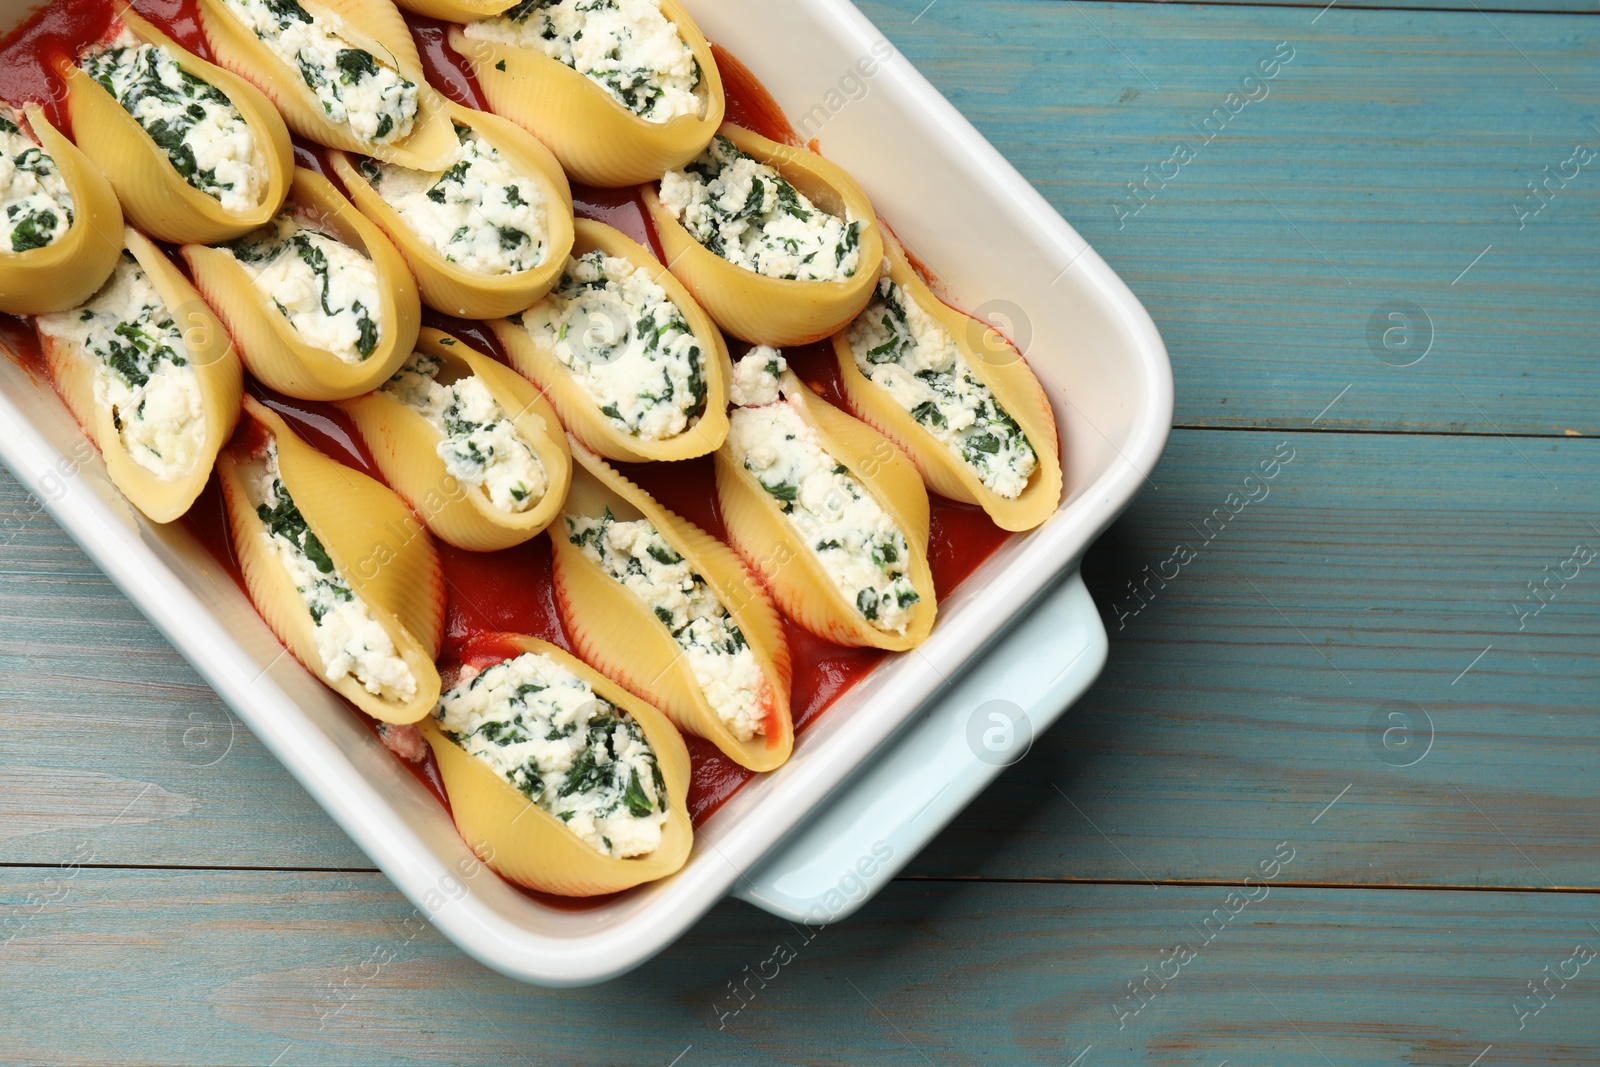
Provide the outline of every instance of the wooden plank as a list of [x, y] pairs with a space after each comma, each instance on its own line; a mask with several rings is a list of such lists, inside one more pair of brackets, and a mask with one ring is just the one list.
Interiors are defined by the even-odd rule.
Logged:
[[[1600, 553], [1600, 509], [1583, 489], [1600, 479], [1600, 451], [1589, 441], [1177, 431], [1151, 489], [1089, 553], [1084, 571], [1112, 635], [1110, 664], [1091, 694], [916, 861], [916, 872], [949, 876], [1204, 879], [1241, 877], [1265, 844], [1307, 824], [1338, 796], [1344, 798], [1319, 823], [1327, 842], [1301, 861], [1295, 880], [1320, 883], [1596, 886], [1600, 812], [1591, 767], [1600, 751], [1600, 723], [1594, 716], [1600, 677], [1600, 562], [1572, 562], [1576, 545]], [[1259, 469], [1285, 442], [1294, 459], [1267, 481]], [[1551, 577], [1542, 610], [1527, 585], [1566, 571], [1571, 581]]]
[[[1071, 886], [897, 882], [849, 923], [808, 933], [740, 904], [723, 905], [656, 961], [607, 987], [553, 992], [521, 986], [462, 957], [375, 874], [5, 869], [0, 876], [14, 938], [0, 948], [8, 1010], [0, 1024], [7, 1063], [317, 1064], [809, 1064], [1181, 1065], [1338, 1063], [1342, 1067], [1592, 1064], [1600, 1057], [1600, 1007], [1590, 955], [1600, 951], [1592, 895], [1320, 890], [1251, 885], [1252, 903], [1226, 887]], [[1288, 856], [1314, 847], [1302, 828], [1259, 857]], [[1577, 978], [1552, 978], [1542, 1002], [1526, 986], [1564, 972]], [[1129, 990], [1149, 977], [1144, 1001]]]
[[[1593, 0], [1499, 0], [1476, 7], [1460, 0], [1379, 0], [1301, 0], [1272, 0], [1272, 6], [1298, 6], [1312, 8], [1312, 17], [1326, 8], [1387, 10], [1399, 8], [1496, 14], [1505, 13], [1525, 14], [1534, 13], [1595, 13], [1597, 8]], [[1212, 0], [1203, 6], [1262, 6], [1261, 0]], [[1137, 0], [1137, 2], [1153, 2], [1183, 4], [1197, 4], [1200, 0]], [[1052, 3], [1070, 3], [1074, 0], [1043, 0]], [[931, 9], [924, 18], [935, 17]]]
[[0, 470], [0, 614], [8, 623], [0, 632], [0, 783], [0, 861], [34, 858], [57, 863], [70, 845], [62, 835], [96, 830], [99, 862], [367, 867], [371, 864], [226, 708], [163, 638], [22, 490], [8, 471]]
[[[926, 5], [926, 0], [866, 0], [862, 6], [893, 42], [972, 120], [1120, 273], [1156, 318], [1175, 360], [1179, 426], [1307, 426], [1346, 385], [1350, 392], [1318, 425], [1344, 428], [1561, 434], [1599, 432], [1600, 363], [1593, 358], [1600, 306], [1593, 295], [1600, 257], [1600, 158], [1596, 157], [1523, 224], [1513, 212], [1530, 183], [1560, 170], [1578, 143], [1600, 151], [1598, 22], [1579, 16], [1329, 9], [1316, 23], [1304, 8], [985, 1]], [[1387, 305], [1399, 299], [1423, 309], [1431, 328], [1412, 310], [1391, 322]], [[1143, 210], [1127, 186], [1145, 181], [1152, 172]], [[1431, 332], [1431, 351], [1413, 367], [1393, 366], [1411, 360]], [[1269, 65], [1280, 41], [1293, 51], [1292, 62]], [[1262, 59], [1277, 76], [1260, 80]]]
[[[1328, 840], [1298, 864], [1298, 882], [1596, 887], [1600, 812], [1593, 775], [1600, 728], [1593, 714], [1600, 681], [1600, 561], [1587, 566], [1520, 630], [1512, 607], [1535, 608], [1526, 584], [1560, 572], [1578, 542], [1600, 550], [1600, 511], [1578, 491], [1595, 483], [1600, 456], [1590, 441], [1178, 431], [1151, 489], [1090, 553], [1086, 570], [1113, 637], [1110, 667], [1094, 691], [913, 865], [914, 873], [954, 877], [1221, 880], [1240, 878], [1263, 848], [1309, 820], [1348, 785], [1352, 788], [1320, 824]], [[367, 867], [364, 860], [241, 727], [222, 761], [201, 767], [170, 739], [174, 716], [215, 713], [215, 698], [43, 517], [28, 524], [0, 557], [0, 611], [15, 621], [0, 642], [0, 766], [7, 766], [9, 824], [32, 830], [0, 841], [0, 861], [58, 863], [74, 829], [95, 826], [100, 862], [218, 866]], [[0, 515], [23, 507], [14, 482], [0, 481]], [[1229, 492], [1258, 497], [1223, 524]], [[1435, 740], [1425, 759], [1404, 768], [1423, 739], [1431, 719]], [[117, 814], [149, 783], [156, 790], [118, 822]], [[1197, 554], [1188, 564], [1167, 563], [1180, 541]], [[1149, 580], [1143, 609], [1127, 586]], [[1143, 569], [1179, 575], [1162, 585]]]

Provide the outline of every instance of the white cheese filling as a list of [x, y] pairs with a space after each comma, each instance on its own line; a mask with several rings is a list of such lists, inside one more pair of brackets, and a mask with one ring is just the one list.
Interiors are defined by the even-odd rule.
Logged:
[[600, 518], [582, 516], [566, 518], [569, 541], [651, 610], [683, 650], [699, 687], [716, 715], [741, 742], [764, 733], [768, 688], [764, 674], [741, 630], [708, 584], [647, 520], [617, 521], [608, 508]]
[[681, 169], [665, 172], [659, 187], [660, 202], [700, 245], [736, 266], [773, 278], [812, 281], [840, 281], [853, 277], [860, 266], [860, 237], [863, 221], [841, 219], [815, 206], [772, 166], [757, 161], [718, 134], [701, 156]]
[[649, 122], [662, 123], [681, 116], [699, 116], [705, 105], [697, 92], [704, 76], [692, 51], [661, 11], [659, 0], [524, 0], [497, 17], [465, 24], [466, 36], [540, 51], [591, 79], [626, 109]]
[[351, 43], [340, 16], [324, 9], [313, 15], [294, 0], [222, 0], [273, 54], [299, 73], [332, 124], [347, 127], [359, 141], [380, 146], [404, 140], [411, 134], [418, 113], [418, 86], [401, 74], [391, 62]]
[[253, 481], [247, 481], [246, 488], [266, 529], [260, 535], [288, 572], [312, 618], [314, 641], [324, 664], [324, 678], [331, 684], [351, 675], [368, 692], [385, 700], [404, 702], [416, 697], [417, 681], [409, 665], [398, 655], [393, 641], [369, 607], [352, 589], [310, 528], [281, 481], [276, 441], [268, 445], [265, 460]]
[[375, 266], [364, 254], [314, 227], [308, 220], [286, 212], [275, 219], [270, 229], [225, 246], [251, 278], [256, 290], [279, 309], [304, 344], [331, 354], [345, 364], [355, 365], [370, 357], [380, 341], [380, 285]]
[[548, 476], [540, 459], [481, 380], [474, 374], [445, 383], [438, 381], [443, 361], [418, 351], [383, 387], [381, 391], [416, 411], [443, 435], [435, 449], [450, 475], [463, 485], [481, 489], [496, 509], [509, 513], [522, 513], [542, 500], [548, 487]]
[[1016, 499], [1025, 489], [1038, 463], [1037, 455], [1018, 423], [1005, 411], [987, 385], [979, 381], [949, 331], [889, 277], [881, 279], [874, 299], [849, 328], [847, 336], [857, 367], [977, 475], [983, 485], [1006, 499]]
[[364, 168], [379, 196], [400, 215], [409, 227], [445, 260], [471, 272], [489, 275], [513, 274], [534, 269], [545, 261], [548, 232], [546, 199], [537, 181], [513, 168], [494, 146], [468, 127], [456, 126], [460, 146], [450, 168], [436, 172], [414, 170], [391, 164], [366, 163]]
[[0, 250], [19, 253], [53, 244], [67, 233], [73, 219], [73, 198], [53, 158], [19, 126], [14, 116], [0, 110]]
[[109, 410], [121, 443], [133, 461], [160, 479], [173, 479], [191, 472], [205, 444], [206, 420], [199, 378], [190, 362], [181, 331], [147, 275], [131, 256], [124, 252], [106, 285], [78, 309], [39, 316], [36, 321], [40, 334], [77, 347], [94, 360], [94, 394], [96, 405]]
[[183, 70], [168, 50], [140, 42], [125, 28], [115, 38], [81, 58], [78, 66], [98, 83], [132, 116], [165, 154], [178, 174], [195, 189], [216, 199], [225, 212], [240, 214], [259, 206], [266, 184], [266, 162], [257, 148], [254, 133], [228, 97], [217, 88]]
[[572, 832], [600, 853], [617, 859], [645, 855], [657, 849], [668, 811], [668, 795], [653, 751], [636, 721], [596, 694], [587, 683], [554, 658], [544, 654], [526, 653], [481, 671], [465, 667], [458, 682], [443, 694], [435, 713], [441, 730], [455, 743], [480, 760], [531, 802], [563, 821]]
[[[885, 632], [905, 634], [912, 607], [920, 598], [910, 579], [908, 542], [903, 531], [848, 469], [831, 457], [788, 399], [778, 399], [755, 406], [737, 407], [731, 412], [728, 443], [734, 455], [773, 498], [833, 583], [868, 623]], [[758, 381], [784, 369], [783, 358], [770, 348], [757, 347], [740, 361], [752, 369], [736, 366], [735, 381], [743, 377], [762, 400], [776, 392]]]
[[734, 363], [729, 402], [738, 407], [753, 407], [775, 403], [780, 399], [781, 391], [780, 380], [787, 363], [777, 350], [764, 346], [757, 346], [749, 351], [746, 356]]
[[521, 315], [521, 324], [535, 342], [552, 351], [617, 430], [650, 441], [669, 440], [693, 426], [706, 411], [707, 393], [702, 349], [679, 308], [648, 274], [623, 258], [604, 256], [598, 249], [568, 262], [567, 270], [551, 295]]

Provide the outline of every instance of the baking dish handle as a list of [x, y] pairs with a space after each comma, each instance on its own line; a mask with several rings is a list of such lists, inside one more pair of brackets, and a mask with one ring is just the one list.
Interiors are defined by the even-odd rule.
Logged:
[[825, 925], [847, 917], [868, 900], [1002, 771], [1026, 754], [1028, 747], [1094, 682], [1105, 662], [1108, 644], [1105, 626], [1077, 570], [1035, 603], [1032, 610], [939, 695], [856, 776], [839, 788], [816, 817], [803, 825], [739, 883], [734, 895], [775, 915], [795, 921]]

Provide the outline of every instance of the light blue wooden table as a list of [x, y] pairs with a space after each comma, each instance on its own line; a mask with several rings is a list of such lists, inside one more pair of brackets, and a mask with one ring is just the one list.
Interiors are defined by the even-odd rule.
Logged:
[[[1600, 1065], [1600, 558], [1600, 453], [1600, 154], [1600, 87], [1595, 0], [1520, 0], [1218, 4], [1019, 0], [866, 0], [865, 11], [1070, 219], [1147, 303], [1171, 347], [1178, 382], [1177, 427], [1153, 487], [1091, 552], [1085, 570], [1112, 633], [1111, 661], [1099, 686], [860, 916], [811, 936], [738, 902], [723, 905], [663, 957], [614, 985], [576, 992], [531, 990], [490, 973], [408, 918], [412, 910], [246, 732], [200, 759], [180, 739], [194, 716], [230, 728], [214, 696], [7, 477], [0, 479], [0, 1008], [0, 1062], [243, 1064], [714, 1064], [1429, 1065]], [[1266, 495], [1224, 522], [1208, 520], [1260, 461], [1281, 449], [1293, 455]], [[730, 990], [782, 942], [797, 956], [735, 1015]], [[1177, 577], [1130, 592], [1183, 543], [1194, 552]]]

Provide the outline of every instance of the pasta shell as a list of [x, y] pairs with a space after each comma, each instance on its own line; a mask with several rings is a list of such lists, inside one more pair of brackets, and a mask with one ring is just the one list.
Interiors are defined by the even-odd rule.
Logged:
[[704, 103], [702, 115], [682, 115], [662, 123], [650, 122], [633, 113], [589, 77], [540, 51], [469, 36], [462, 28], [451, 28], [450, 46], [468, 61], [492, 111], [519, 124], [547, 144], [573, 179], [592, 186], [617, 187], [641, 184], [698, 156], [722, 122], [726, 105], [722, 81], [708, 42], [678, 0], [661, 0], [660, 9], [693, 54], [704, 77], [697, 91]]
[[179, 330], [187, 361], [196, 374], [203, 428], [190, 468], [165, 479], [136, 461], [126, 446], [111, 406], [97, 397], [96, 378], [100, 362], [77, 344], [40, 329], [41, 348], [61, 397], [102, 453], [112, 483], [152, 522], [169, 523], [186, 513], [208, 481], [220, 447], [229, 439], [237, 422], [242, 388], [242, 371], [227, 332], [195, 290], [159, 248], [134, 229], [124, 229], [124, 246], [144, 273]]
[[264, 384], [285, 395], [308, 400], [341, 400], [378, 388], [410, 356], [419, 330], [421, 306], [416, 284], [401, 255], [377, 226], [356, 211], [329, 181], [312, 171], [297, 167], [284, 213], [303, 217], [369, 258], [379, 279], [379, 341], [372, 353], [359, 363], [347, 364], [330, 352], [306, 343], [279, 307], [261, 293], [230, 251], [191, 243], [180, 249], [203, 294], [230, 328], [246, 366]]
[[874, 627], [830, 578], [817, 553], [786, 516], [778, 501], [746, 467], [731, 439], [715, 456], [718, 502], [733, 545], [749, 565], [762, 575], [781, 609], [804, 628], [834, 643], [902, 651], [920, 644], [931, 631], [936, 615], [936, 595], [928, 562], [929, 506], [926, 491], [914, 467], [889, 439], [811, 393], [790, 370], [781, 379], [781, 393], [824, 450], [859, 483], [905, 536], [909, 553], [905, 573], [919, 598], [910, 606], [904, 634]]
[[755, 160], [772, 166], [802, 194], [827, 213], [863, 223], [859, 241], [860, 269], [845, 281], [805, 281], [768, 277], [729, 262], [702, 246], [662, 204], [655, 185], [645, 186], [642, 195], [671, 269], [725, 331], [753, 343], [780, 347], [806, 344], [825, 338], [851, 321], [868, 303], [876, 283], [884, 246], [873, 206], [854, 179], [838, 165], [810, 151], [778, 143], [729, 123], [717, 132]]
[[347, 122], [333, 122], [300, 71], [270, 50], [226, 0], [198, 0], [199, 20], [216, 62], [251, 82], [275, 104], [291, 130], [317, 143], [424, 170], [445, 169], [458, 146], [441, 96], [427, 82], [414, 40], [398, 10], [387, 0], [301, 0], [299, 7], [316, 18], [327, 20], [350, 45], [382, 60], [416, 87], [416, 112], [410, 133], [388, 144], [372, 141], [358, 135]]
[[[468, 270], [446, 259], [377, 193], [345, 153], [333, 153], [331, 165], [358, 208], [379, 225], [404, 255], [421, 288], [423, 299], [431, 306], [450, 315], [472, 319], [496, 318], [523, 309], [541, 297], [558, 281], [573, 240], [572, 200], [568, 180], [547, 148], [520, 127], [500, 117], [445, 102], [451, 121], [476, 131], [517, 172], [537, 182], [546, 204], [546, 239], [544, 259], [536, 268], [509, 274], [489, 274]], [[427, 169], [444, 171], [449, 165]]]
[[668, 299], [678, 308], [700, 346], [706, 391], [704, 414], [676, 435], [654, 441], [619, 429], [559, 357], [517, 322], [498, 320], [489, 324], [509, 355], [513, 366], [548, 395], [569, 431], [592, 450], [609, 459], [632, 462], [681, 460], [709, 454], [722, 445], [728, 426], [726, 411], [730, 364], [725, 340], [715, 324], [677, 279], [650, 252], [620, 232], [600, 222], [582, 219], [576, 221], [576, 238], [572, 251], [573, 260], [593, 251], [628, 261], [666, 291]]
[[1060, 505], [1063, 482], [1057, 426], [1043, 387], [1016, 350], [1000, 334], [938, 300], [914, 269], [899, 244], [892, 237], [885, 240], [890, 267], [887, 277], [949, 333], [971, 372], [992, 393], [1001, 407], [1017, 422], [1039, 462], [1020, 495], [1009, 498], [985, 485], [977, 472], [917, 420], [886, 389], [864, 376], [855, 360], [846, 328], [831, 339], [846, 396], [853, 413], [892, 439], [915, 463], [929, 487], [947, 498], [980, 505], [1003, 530], [1024, 531], [1042, 524]]
[[399, 6], [407, 11], [438, 20], [458, 23], [487, 18], [497, 15], [514, 6], [517, 0], [396, 0]]
[[571, 460], [567, 440], [548, 401], [524, 379], [501, 364], [442, 331], [426, 327], [419, 336], [416, 350], [442, 360], [450, 379], [474, 376], [481, 380], [540, 460], [548, 482], [542, 497], [525, 512], [512, 512], [496, 507], [481, 487], [464, 485], [450, 473], [436, 448], [444, 438], [436, 426], [413, 408], [382, 390], [343, 403], [386, 479], [436, 535], [452, 545], [472, 551], [495, 551], [525, 542], [544, 530], [559, 512], [571, 479]]
[[476, 854], [502, 877], [528, 888], [566, 896], [590, 896], [620, 891], [674, 874], [688, 860], [694, 834], [686, 808], [691, 766], [685, 744], [662, 713], [554, 645], [523, 635], [501, 635], [513, 654], [531, 653], [551, 657], [588, 684], [594, 693], [631, 717], [641, 728], [656, 757], [668, 798], [667, 817], [658, 846], [645, 856], [622, 859], [607, 856], [583, 841], [567, 825], [517, 791], [487, 764], [448, 739], [430, 715], [420, 726], [436, 757], [458, 831]]
[[[245, 582], [256, 608], [287, 648], [319, 679], [370, 716], [389, 723], [413, 723], [425, 717], [438, 701], [440, 684], [435, 662], [443, 626], [444, 584], [437, 553], [425, 530], [416, 523], [403, 501], [380, 483], [323, 455], [299, 438], [278, 415], [248, 396], [243, 409], [260, 434], [245, 435], [219, 457], [217, 468], [235, 547]], [[259, 518], [246, 481], [262, 461], [266, 437], [276, 442], [280, 478], [308, 527], [322, 545], [339, 575], [377, 621], [416, 684], [411, 699], [385, 698], [369, 692], [351, 673], [328, 682], [326, 662], [315, 638], [317, 626], [290, 572], [269, 544], [264, 522]]]
[[167, 154], [142, 127], [93, 77], [65, 58], [57, 65], [67, 90], [66, 104], [79, 145], [111, 181], [130, 223], [162, 241], [212, 243], [237, 237], [266, 223], [276, 213], [288, 191], [293, 163], [292, 144], [283, 120], [267, 98], [247, 81], [186, 51], [128, 7], [118, 13], [135, 39], [167, 52], [180, 69], [221, 91], [233, 104], [251, 130], [256, 142], [255, 169], [266, 174], [260, 202], [248, 211], [232, 214], [217, 199], [193, 187], [174, 167]]
[[777, 611], [757, 579], [728, 547], [656, 502], [648, 494], [580, 445], [574, 446], [575, 478], [562, 519], [600, 518], [607, 510], [619, 521], [646, 520], [705, 583], [744, 637], [763, 682], [762, 706], [766, 733], [741, 740], [713, 707], [686, 654], [653, 609], [571, 542], [565, 522], [551, 531], [557, 604], [577, 650], [600, 670], [635, 693], [646, 694], [683, 730], [711, 741], [729, 758], [752, 771], [768, 771], [784, 763], [792, 751], [793, 728], [790, 716], [791, 659]]
[[78, 306], [94, 294], [108, 278], [122, 250], [123, 215], [112, 185], [81, 150], [56, 130], [38, 104], [27, 104], [22, 111], [42, 150], [53, 159], [73, 200], [73, 219], [66, 233], [51, 244], [21, 252], [0, 251], [0, 312], [15, 315], [44, 314]]

